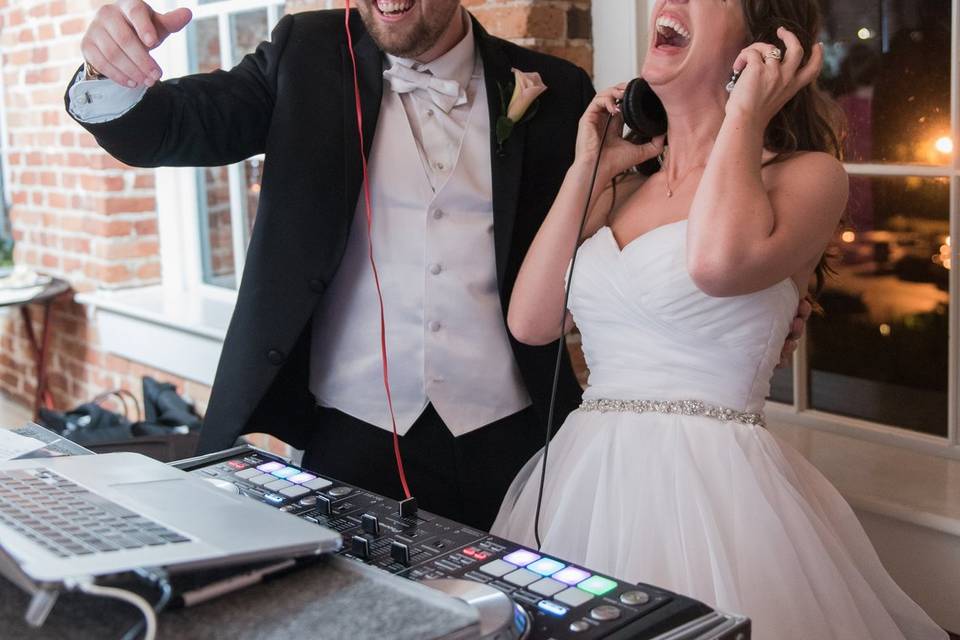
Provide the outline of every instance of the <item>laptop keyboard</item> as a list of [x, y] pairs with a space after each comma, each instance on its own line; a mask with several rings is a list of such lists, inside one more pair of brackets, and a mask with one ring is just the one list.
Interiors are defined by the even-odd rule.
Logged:
[[78, 485], [47, 469], [37, 468], [5, 471], [0, 471], [0, 523], [9, 527], [61, 558], [187, 542], [189, 539]]

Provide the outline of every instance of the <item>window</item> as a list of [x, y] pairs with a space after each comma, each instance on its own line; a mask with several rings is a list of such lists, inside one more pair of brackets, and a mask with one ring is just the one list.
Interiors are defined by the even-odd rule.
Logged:
[[[199, 168], [195, 170], [201, 274], [202, 283], [235, 290], [242, 269], [245, 252], [256, 213], [263, 156], [258, 156], [230, 166]], [[195, 11], [195, 18], [188, 28], [187, 37], [189, 73], [208, 72], [220, 68], [229, 69], [239, 62], [243, 56], [254, 51], [259, 43], [269, 38], [270, 30], [282, 14], [283, 5], [237, 0], [201, 0]]]
[[957, 225], [960, 174], [953, 149], [958, 123], [951, 119], [958, 97], [951, 93], [951, 76], [957, 73], [957, 60], [950, 57], [957, 35], [951, 28], [952, 16], [949, 2], [928, 0], [853, 0], [842, 3], [825, 1], [824, 39], [827, 58], [821, 82], [837, 100], [847, 119], [846, 160], [851, 178], [846, 230], [841, 234], [835, 278], [829, 279], [820, 300], [825, 313], [811, 319], [805, 347], [792, 372], [780, 372], [771, 398], [794, 404], [799, 411], [811, 410], [956, 441], [956, 382], [951, 371], [956, 365], [956, 348], [950, 348], [956, 333], [955, 243], [951, 243], [951, 223]]
[[[771, 384], [769, 412], [773, 418], [953, 456], [960, 456], [958, 358], [958, 310], [957, 241], [960, 230], [960, 154], [953, 151], [960, 138], [960, 115], [957, 2], [933, 0], [819, 0], [824, 14], [825, 67], [820, 82], [834, 97], [847, 117], [846, 167], [850, 177], [849, 226], [839, 238], [835, 277], [829, 279], [820, 300], [826, 314], [812, 318], [792, 369], [778, 369]], [[647, 21], [653, 0], [618, 0], [609, 7], [594, 7], [595, 76], [603, 86], [638, 74], [647, 40]], [[619, 23], [603, 15], [616, 11]], [[616, 47], [602, 42], [633, 43]]]

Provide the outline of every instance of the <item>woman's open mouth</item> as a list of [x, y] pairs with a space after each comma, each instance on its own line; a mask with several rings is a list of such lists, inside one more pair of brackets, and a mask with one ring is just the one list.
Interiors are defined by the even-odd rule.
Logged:
[[400, 19], [412, 9], [416, 0], [375, 0], [374, 4], [377, 10], [384, 19], [391, 20]]
[[678, 19], [668, 15], [660, 15], [656, 20], [656, 33], [655, 48], [661, 49], [672, 48], [684, 48], [688, 46], [690, 42], [691, 35], [686, 26], [681, 23]]

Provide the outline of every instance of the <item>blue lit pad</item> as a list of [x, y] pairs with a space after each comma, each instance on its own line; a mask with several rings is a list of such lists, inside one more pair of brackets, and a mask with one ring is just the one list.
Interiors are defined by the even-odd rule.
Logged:
[[524, 567], [540, 559], [542, 556], [527, 550], [522, 549], [511, 553], [503, 557], [503, 560], [519, 567]]
[[539, 609], [547, 613], [557, 616], [562, 616], [569, 612], [567, 608], [554, 602], [547, 600], [541, 600], [538, 604]]
[[312, 474], [304, 472], [302, 472], [288, 477], [287, 480], [293, 483], [300, 484], [316, 479], [316, 476]]
[[269, 493], [264, 496], [266, 500], [276, 504], [280, 504], [285, 500], [284, 496], [271, 493]]
[[287, 478], [291, 476], [299, 474], [300, 470], [293, 467], [288, 466], [271, 472], [271, 474], [279, 478]]
[[552, 576], [554, 579], [569, 585], [575, 585], [585, 580], [591, 576], [591, 574], [580, 569], [571, 566], [563, 569]]
[[528, 565], [527, 568], [532, 571], [544, 576], [550, 576], [564, 568], [567, 565], [549, 558], [541, 558], [541, 559]]
[[271, 473], [279, 469], [284, 468], [285, 465], [281, 463], [272, 461], [260, 465], [255, 468], [264, 473]]

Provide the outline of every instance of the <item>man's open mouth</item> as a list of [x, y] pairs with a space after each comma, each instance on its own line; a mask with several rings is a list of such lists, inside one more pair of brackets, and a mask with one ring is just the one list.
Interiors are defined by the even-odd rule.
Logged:
[[374, 3], [377, 9], [383, 16], [392, 18], [399, 17], [409, 12], [415, 4], [414, 0], [376, 0]]
[[672, 47], [683, 48], [689, 45], [691, 35], [686, 26], [685, 26], [675, 18], [667, 15], [661, 15], [656, 20], [656, 38], [655, 47]]

